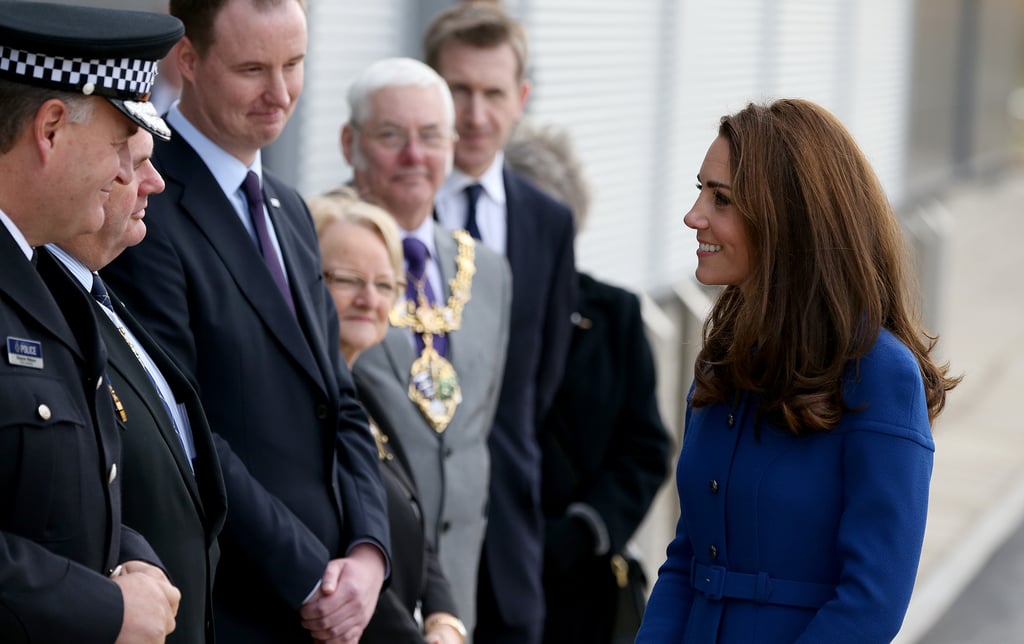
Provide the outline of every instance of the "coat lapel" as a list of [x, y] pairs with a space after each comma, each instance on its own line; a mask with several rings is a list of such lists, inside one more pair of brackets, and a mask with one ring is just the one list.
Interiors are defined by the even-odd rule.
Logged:
[[523, 208], [523, 197], [517, 177], [505, 166], [503, 173], [506, 195], [506, 220], [507, 230], [506, 253], [513, 276], [522, 274], [521, 268], [529, 265], [528, 249], [529, 245], [526, 241], [530, 239], [532, 232], [526, 229], [531, 218], [514, 216]]
[[[0, 224], [0, 273], [6, 277], [0, 283], [0, 291], [5, 291], [13, 302], [41, 324], [57, 339], [68, 347], [81, 360], [85, 359], [82, 350], [64, 316], [36, 268], [26, 259], [6, 228]], [[40, 257], [46, 250], [39, 249]]]
[[[147, 407], [152, 417], [157, 423], [161, 436], [172, 454], [179, 471], [197, 507], [202, 508], [202, 503], [192, 470], [189, 464], [181, 442], [171, 422], [166, 410], [162, 401], [156, 393], [155, 385], [150, 387], [140, 386], [140, 383], [151, 383], [150, 377], [133, 353], [126, 340], [114, 329], [112, 323], [107, 325], [108, 350], [111, 356], [111, 365], [131, 387]], [[139, 325], [130, 315], [115, 296], [111, 298], [115, 311], [153, 360], [173, 391], [175, 387], [167, 364], [161, 364], [162, 353]], [[106, 316], [102, 311], [97, 310], [96, 314]]]
[[410, 331], [404, 328], [390, 327], [387, 332], [381, 344], [398, 381], [404, 384], [409, 384], [411, 366], [416, 357], [415, 348], [409, 336]]
[[[302, 329], [279, 293], [277, 287], [265, 266], [255, 243], [248, 243], [251, 239], [235, 212], [234, 208], [200, 158], [180, 136], [174, 136], [161, 153], [166, 158], [159, 169], [169, 179], [182, 183], [180, 206], [211, 243], [234, 278], [241, 292], [287, 352], [320, 386], [326, 388]], [[288, 259], [286, 227], [278, 226], [279, 217], [275, 223], [287, 266]], [[290, 273], [289, 279], [297, 279], [295, 273]]]
[[[321, 377], [321, 387], [328, 388], [321, 375], [333, 373], [335, 366], [327, 362], [331, 356], [339, 356], [337, 347], [329, 350], [323, 341], [329, 336], [322, 327], [324, 323], [308, 291], [301, 282], [305, 277], [298, 261], [302, 254], [308, 254], [312, 251], [304, 249], [301, 243], [302, 233], [296, 227], [295, 221], [284, 212], [283, 203], [274, 186], [274, 180], [265, 174], [264, 191], [267, 197], [267, 211], [277, 234], [282, 253], [282, 257], [289, 280], [297, 317], [302, 329], [307, 343], [304, 347], [307, 351], [309, 359], [317, 362], [319, 370], [315, 377]], [[307, 257], [306, 261], [316, 266], [317, 274], [321, 271], [322, 263], [318, 253], [320, 249], [314, 248], [312, 257]], [[333, 305], [333, 301], [327, 293], [325, 299]], [[326, 285], [321, 281], [322, 288], [326, 289]]]

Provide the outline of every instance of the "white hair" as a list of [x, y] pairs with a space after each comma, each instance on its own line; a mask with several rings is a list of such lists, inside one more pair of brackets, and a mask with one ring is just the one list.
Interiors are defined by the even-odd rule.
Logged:
[[348, 90], [347, 97], [350, 109], [349, 124], [356, 126], [365, 122], [371, 117], [369, 99], [372, 94], [381, 89], [392, 87], [433, 87], [437, 89], [444, 109], [445, 123], [449, 128], [454, 128], [455, 120], [455, 111], [453, 101], [446, 81], [431, 68], [425, 64], [412, 58], [396, 57], [379, 60], [367, 67], [356, 79]]
[[[361, 149], [359, 133], [361, 124], [370, 119], [370, 97], [378, 90], [394, 87], [412, 87], [435, 88], [441, 100], [444, 117], [444, 123], [454, 134], [455, 128], [455, 112], [453, 100], [447, 83], [435, 70], [423, 63], [414, 59], [405, 57], [393, 57], [379, 60], [371, 64], [360, 74], [349, 88], [347, 98], [350, 108], [349, 125], [352, 129], [352, 166], [362, 171], [367, 165]], [[449, 152], [446, 156], [445, 174], [450, 173], [454, 164], [453, 152]]]

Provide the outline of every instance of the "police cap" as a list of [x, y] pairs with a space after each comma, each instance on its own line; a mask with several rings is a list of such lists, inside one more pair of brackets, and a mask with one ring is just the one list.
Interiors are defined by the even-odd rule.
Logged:
[[69, 92], [104, 97], [135, 122], [161, 139], [170, 139], [170, 130], [148, 101], [157, 74], [158, 63], [184, 34], [183, 24], [175, 18], [161, 13], [97, 8], [38, 2], [0, 0], [0, 78], [13, 82]]

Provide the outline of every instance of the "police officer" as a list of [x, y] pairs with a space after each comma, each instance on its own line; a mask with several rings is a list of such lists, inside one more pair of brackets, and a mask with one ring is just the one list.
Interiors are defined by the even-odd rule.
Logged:
[[0, 1], [0, 342], [0, 583], [0, 639], [4, 642], [160, 642], [173, 628], [180, 592], [170, 584], [147, 542], [120, 522], [119, 443], [114, 417], [117, 398], [105, 379], [106, 356], [88, 300], [41, 245], [99, 229], [104, 220], [103, 207], [115, 182], [128, 183], [134, 171], [127, 140], [140, 126], [163, 138], [170, 134], [163, 121], [142, 109], [155, 78], [157, 64], [184, 32], [179, 20], [163, 15], [39, 3]]

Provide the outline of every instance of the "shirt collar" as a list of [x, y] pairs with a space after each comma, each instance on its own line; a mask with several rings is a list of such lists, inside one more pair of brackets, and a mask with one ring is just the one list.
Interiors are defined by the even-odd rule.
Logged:
[[212, 141], [188, 120], [175, 103], [168, 112], [166, 119], [176, 131], [196, 152], [208, 168], [222, 190], [227, 195], [232, 195], [238, 191], [249, 169], [254, 171], [263, 183], [261, 160], [261, 151], [257, 151], [252, 167], [247, 167], [239, 160]]
[[93, 273], [83, 264], [77, 259], [55, 244], [51, 243], [46, 245], [47, 250], [57, 258], [72, 274], [79, 283], [84, 287], [87, 292], [91, 292], [93, 283]]
[[500, 205], [504, 205], [506, 200], [503, 176], [504, 153], [499, 150], [488, 169], [477, 179], [454, 167], [439, 191], [441, 198], [448, 198], [461, 192], [468, 186], [474, 183], [479, 183], [488, 197]]
[[423, 243], [428, 250], [430, 258], [436, 260], [437, 255], [434, 234], [435, 223], [432, 217], [427, 217], [420, 226], [416, 230], [410, 231], [401, 230], [402, 239], [411, 237], [417, 239]]
[[27, 259], [31, 260], [33, 250], [24, 235], [9, 217], [0, 209], [0, 222], [9, 232], [14, 240], [25, 255]]

